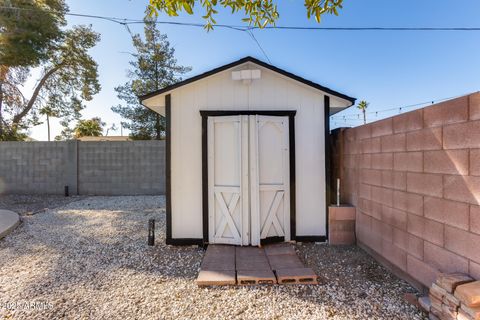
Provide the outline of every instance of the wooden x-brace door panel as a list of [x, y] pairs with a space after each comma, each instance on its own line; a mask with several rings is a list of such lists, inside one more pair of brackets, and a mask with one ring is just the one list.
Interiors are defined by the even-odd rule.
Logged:
[[251, 215], [251, 224], [252, 232], [251, 245], [259, 245], [262, 239], [271, 238], [282, 238], [286, 241], [290, 241], [290, 212], [289, 163], [288, 117], [264, 116], [251, 116], [250, 121], [250, 155]]
[[208, 117], [208, 176], [209, 220], [209, 242], [239, 245], [260, 245], [262, 239], [274, 237], [290, 240], [290, 211], [289, 168], [288, 117], [248, 115], [238, 115], [240, 116]]
[[229, 116], [225, 117], [212, 117], [208, 119], [208, 169], [209, 175], [208, 179], [209, 189], [209, 242], [239, 245], [249, 245], [248, 188], [248, 177], [244, 177], [248, 172], [247, 164], [243, 158], [247, 155], [248, 141], [244, 137], [244, 132], [248, 126], [248, 122], [241, 116]]
[[[220, 211], [223, 216], [219, 217], [220, 225], [216, 229], [214, 234], [216, 241], [221, 241], [227, 237], [226, 232], [229, 231], [229, 242], [231, 241], [235, 244], [241, 242], [241, 236], [239, 230], [239, 226], [237, 226], [234, 220], [237, 206], [240, 196], [240, 192], [239, 188], [234, 188], [229, 192], [223, 192], [216, 188], [215, 193], [215, 199], [217, 200]], [[228, 194], [231, 194], [230, 200], [228, 206], [225, 199]]]

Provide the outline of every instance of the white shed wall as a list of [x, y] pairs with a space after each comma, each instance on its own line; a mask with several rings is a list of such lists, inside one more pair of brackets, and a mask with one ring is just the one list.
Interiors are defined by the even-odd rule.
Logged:
[[260, 80], [255, 80], [248, 86], [239, 81], [231, 81], [231, 71], [249, 68], [248, 63], [176, 89], [171, 93], [171, 172], [172, 238], [202, 238], [202, 128], [200, 110], [297, 110], [295, 121], [296, 165], [296, 235], [326, 235], [325, 216], [325, 166], [324, 143], [324, 96], [321, 92], [252, 63], [251, 68], [261, 69], [262, 75]]

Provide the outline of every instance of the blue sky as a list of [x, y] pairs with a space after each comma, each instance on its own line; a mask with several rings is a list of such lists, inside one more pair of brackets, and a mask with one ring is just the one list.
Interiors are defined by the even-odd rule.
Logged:
[[[421, 102], [456, 96], [480, 90], [480, 32], [426, 32], [322, 31], [258, 30], [254, 33], [274, 65], [361, 100], [365, 99], [370, 103], [369, 112], [395, 108], [393, 111], [369, 115], [367, 120], [372, 121], [399, 113], [397, 108]], [[359, 27], [363, 26], [386, 27], [480, 27], [480, 0], [467, 0], [460, 2], [441, 0], [406, 1], [392, 0], [346, 0], [339, 16], [324, 16], [321, 26], [330, 27]], [[169, 41], [176, 50], [176, 56], [180, 64], [193, 67], [188, 77], [248, 55], [267, 61], [265, 57], [247, 33], [218, 28], [208, 33], [201, 28], [165, 25], [159, 25], [159, 29], [168, 35]], [[99, 65], [99, 73], [102, 91], [89, 102], [83, 113], [85, 119], [100, 115], [104, 122], [120, 124], [121, 118], [109, 109], [120, 102], [115, 96], [114, 87], [125, 82], [129, 58], [128, 52], [132, 52], [131, 38], [124, 27], [107, 21], [73, 17], [68, 17], [69, 24], [92, 24], [93, 28], [101, 34], [102, 40], [91, 52]], [[148, 0], [67, 0], [71, 12], [126, 18], [142, 18]], [[308, 20], [301, 0], [278, 0], [280, 17], [277, 25], [318, 26], [314, 20]], [[332, 127], [361, 124], [356, 118], [358, 110], [351, 108], [332, 118]], [[228, 11], [221, 11], [217, 18], [218, 23], [241, 24], [241, 15], [232, 16]], [[163, 15], [158, 18], [163, 21], [203, 22], [199, 14], [192, 16], [184, 15], [173, 18]], [[41, 140], [47, 140], [46, 124], [31, 129], [32, 137]], [[61, 128], [55, 120], [53, 126], [52, 137], [59, 133]], [[142, 33], [142, 25], [132, 25], [131, 30], [136, 33]]]

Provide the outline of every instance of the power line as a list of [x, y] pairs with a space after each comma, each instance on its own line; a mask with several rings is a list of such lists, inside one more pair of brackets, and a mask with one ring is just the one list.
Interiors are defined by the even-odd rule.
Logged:
[[[371, 115], [374, 114], [377, 118], [379, 113], [381, 114], [393, 111], [399, 111], [400, 114], [405, 109], [426, 105], [438, 103], [460, 97], [465, 95], [458, 95], [455, 96], [422, 102], [404, 106], [398, 107], [400, 106], [374, 111], [366, 112], [367, 115]], [[331, 119], [338, 120], [358, 120], [363, 117], [363, 113], [355, 113], [355, 114], [335, 115], [330, 117]]]
[[480, 31], [480, 28], [472, 27], [312, 27], [290, 26], [268, 26], [264, 29], [276, 29], [299, 30], [310, 30], [333, 31]]
[[[480, 31], [480, 27], [369, 27], [317, 27], [295, 26], [267, 26], [263, 29], [276, 30], [307, 30], [330, 31], [458, 31]], [[145, 23], [143, 19], [139, 19], [123, 18], [86, 14], [68, 12], [64, 15], [104, 20], [124, 25], [127, 24], [140, 24]], [[226, 28], [239, 31], [245, 31], [259, 29], [259, 27], [255, 26], [229, 25], [227, 24], [217, 24], [213, 27]], [[200, 23], [165, 21], [156, 21], [153, 23], [160, 24], [196, 27], [204, 28], [204, 24]], [[0, 6], [1, 10], [2, 9], [31, 11], [35, 9], [7, 6]]]
[[259, 42], [256, 38], [251, 30], [247, 30], [246, 32], [250, 35], [253, 40], [255, 41], [259, 48], [262, 52], [266, 58], [269, 63], [272, 64], [268, 56], [265, 51], [262, 47]]
[[[331, 31], [480, 31], [480, 27], [313, 27], [291, 26], [267, 26], [263, 29], [292, 30], [308, 30]], [[132, 35], [129, 24], [143, 24], [146, 22], [142, 19], [121, 18], [68, 12], [64, 15], [79, 17], [97, 19], [113, 22], [124, 26], [129, 34]], [[245, 26], [221, 24], [216, 24], [215, 27], [231, 29], [237, 31], [247, 32], [269, 62], [271, 63], [270, 59], [251, 30], [261, 29], [255, 26]], [[418, 103], [401, 107], [395, 107], [378, 111], [366, 112], [366, 114], [374, 114], [377, 118], [379, 113], [384, 113], [397, 110], [401, 113], [403, 109], [406, 109], [431, 103], [432, 104], [459, 97], [455, 96], [436, 100]], [[204, 24], [199, 23], [164, 21], [153, 21], [153, 23], [158, 24], [195, 27], [199, 27], [204, 28]], [[360, 117], [364, 115], [359, 113], [357, 114], [350, 114], [342, 116], [332, 116], [331, 119], [352, 120], [361, 120]], [[0, 6], [1, 9], [33, 11], [35, 9], [7, 6]], [[356, 117], [355, 119], [350, 117]]]
[[[96, 15], [73, 13], [68, 12], [64, 14], [70, 16], [104, 20], [116, 23], [124, 26], [129, 35], [133, 38], [133, 35], [128, 25], [131, 24], [143, 24], [146, 22], [143, 20], [133, 19], [113, 17], [109, 17]], [[246, 32], [256, 44], [265, 57], [269, 63], [271, 63], [270, 59], [261, 45], [257, 39], [254, 35], [252, 31], [255, 28], [220, 24], [216, 27], [231, 29], [237, 31]], [[153, 23], [158, 24], [178, 25], [182, 26], [199, 27], [204, 28], [204, 24], [194, 23], [171, 22], [161, 21], [152, 21]], [[0, 6], [0, 8], [4, 9], [31, 11], [34, 9], [14, 7]]]
[[[272, 30], [306, 30], [329, 31], [480, 31], [480, 28], [472, 27], [314, 27], [292, 26], [266, 26], [265, 29]], [[68, 12], [64, 14], [69, 16], [96, 19], [103, 20], [123, 25], [129, 34], [133, 35], [128, 26], [130, 24], [143, 24], [146, 22], [142, 19], [137, 19], [112, 17], [97, 15]], [[237, 31], [247, 32], [252, 39], [256, 44], [269, 63], [272, 63], [265, 51], [251, 30], [261, 29], [256, 26], [245, 26], [222, 24], [216, 24], [215, 27], [229, 29]], [[158, 21], [152, 21], [156, 24], [195, 27], [204, 28], [204, 24], [199, 23], [164, 21]], [[20, 11], [30, 11], [35, 10], [30, 8], [24, 8], [9, 6], [0, 6], [1, 9], [15, 10]]]
[[[467, 95], [465, 94], [459, 95], [446, 98], [438, 99], [420, 103], [418, 103], [402, 107], [391, 108], [382, 110], [376, 111], [367, 112], [366, 114], [375, 114], [375, 121], [382, 119], [378, 117], [379, 114], [386, 113], [392, 111], [399, 111], [400, 114], [404, 109], [414, 107], [434, 104], [453, 99], [461, 97]], [[335, 115], [330, 117], [331, 121], [333, 121], [335, 125], [343, 125], [354, 126], [363, 124], [363, 116], [362, 112], [357, 114], [349, 114], [342, 116]], [[348, 123], [351, 121], [359, 121], [362, 123], [356, 124]], [[350, 118], [354, 116], [356, 118]], [[367, 121], [370, 122], [372, 121]]]

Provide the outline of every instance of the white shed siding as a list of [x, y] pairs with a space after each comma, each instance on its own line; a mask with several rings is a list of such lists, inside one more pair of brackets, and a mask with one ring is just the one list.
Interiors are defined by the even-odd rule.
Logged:
[[202, 145], [201, 136], [202, 132], [200, 110], [297, 110], [295, 121], [296, 165], [296, 235], [326, 235], [325, 214], [325, 175], [323, 94], [319, 91], [254, 64], [249, 67], [263, 70], [261, 80], [255, 80], [248, 86], [239, 81], [231, 81], [231, 71], [247, 68], [248, 63], [176, 89], [172, 92], [171, 123], [171, 173], [172, 233], [173, 238], [202, 238]]

